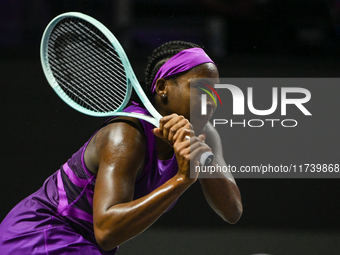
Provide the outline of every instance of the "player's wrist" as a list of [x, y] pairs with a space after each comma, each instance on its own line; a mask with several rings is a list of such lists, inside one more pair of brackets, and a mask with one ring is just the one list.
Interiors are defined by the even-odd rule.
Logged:
[[190, 176], [186, 174], [177, 173], [174, 177], [175, 180], [178, 186], [184, 187], [188, 188], [190, 186], [195, 182], [196, 182], [197, 179], [195, 178], [190, 178]]

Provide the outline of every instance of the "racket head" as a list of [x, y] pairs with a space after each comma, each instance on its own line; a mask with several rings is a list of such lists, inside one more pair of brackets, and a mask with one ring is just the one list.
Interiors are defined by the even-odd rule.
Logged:
[[48, 25], [45, 30], [41, 42], [40, 52], [42, 67], [45, 75], [50, 85], [59, 96], [65, 102], [73, 108], [85, 114], [93, 116], [111, 116], [125, 107], [129, 101], [132, 90], [132, 83], [139, 83], [133, 71], [126, 55], [121, 45], [111, 32], [101, 23], [88, 15], [76, 12], [68, 12], [55, 17]]

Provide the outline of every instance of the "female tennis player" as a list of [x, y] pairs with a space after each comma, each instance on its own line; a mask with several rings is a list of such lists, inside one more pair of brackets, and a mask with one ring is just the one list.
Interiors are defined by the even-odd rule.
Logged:
[[[225, 165], [220, 138], [208, 119], [199, 117], [201, 100], [200, 90], [190, 85], [190, 80], [197, 78], [209, 78], [219, 80], [218, 70], [214, 63], [198, 45], [180, 41], [172, 41], [161, 46], [155, 50], [149, 60], [146, 70], [145, 89], [155, 107], [162, 116], [159, 128], [154, 128], [149, 122], [129, 117], [112, 117], [55, 173], [46, 180], [42, 188], [22, 201], [12, 209], [0, 225], [0, 251], [1, 255], [30, 254], [115, 254], [119, 245], [138, 235], [149, 227], [165, 212], [170, 209], [180, 196], [197, 180], [199, 176], [190, 176], [190, 163], [197, 166], [199, 156], [205, 151], [212, 151], [215, 155], [213, 164]], [[236, 223], [242, 214], [242, 205], [239, 190], [232, 176], [228, 175], [213, 179], [199, 179], [206, 198], [211, 207], [228, 223]], [[148, 114], [142, 106], [134, 103], [124, 111]], [[208, 117], [215, 111], [214, 103], [207, 100]], [[190, 105], [190, 101], [197, 103], [197, 107]]]

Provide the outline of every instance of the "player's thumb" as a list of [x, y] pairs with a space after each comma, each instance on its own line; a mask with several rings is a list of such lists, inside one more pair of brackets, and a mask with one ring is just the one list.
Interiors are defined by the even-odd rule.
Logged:
[[159, 128], [156, 128], [152, 129], [153, 134], [158, 137], [161, 138], [163, 138], [163, 136]]

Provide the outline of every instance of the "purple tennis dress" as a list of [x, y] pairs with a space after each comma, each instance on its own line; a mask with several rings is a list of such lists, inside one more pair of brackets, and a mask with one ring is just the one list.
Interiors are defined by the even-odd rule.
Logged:
[[[0, 225], [0, 255], [7, 255], [50, 255], [73, 254], [115, 254], [118, 247], [108, 252], [101, 250], [97, 244], [94, 236], [92, 211], [94, 186], [97, 178], [86, 167], [84, 163], [84, 153], [89, 140], [56, 172], [47, 179], [39, 190], [23, 200], [12, 209]], [[140, 120], [143, 125], [147, 143], [144, 171], [135, 182], [134, 200], [148, 194], [174, 176], [177, 172], [178, 168], [175, 156], [168, 160], [159, 160], [155, 148], [156, 139], [151, 131], [153, 127], [150, 123]], [[148, 114], [146, 110], [136, 105], [127, 107], [124, 111]]]

